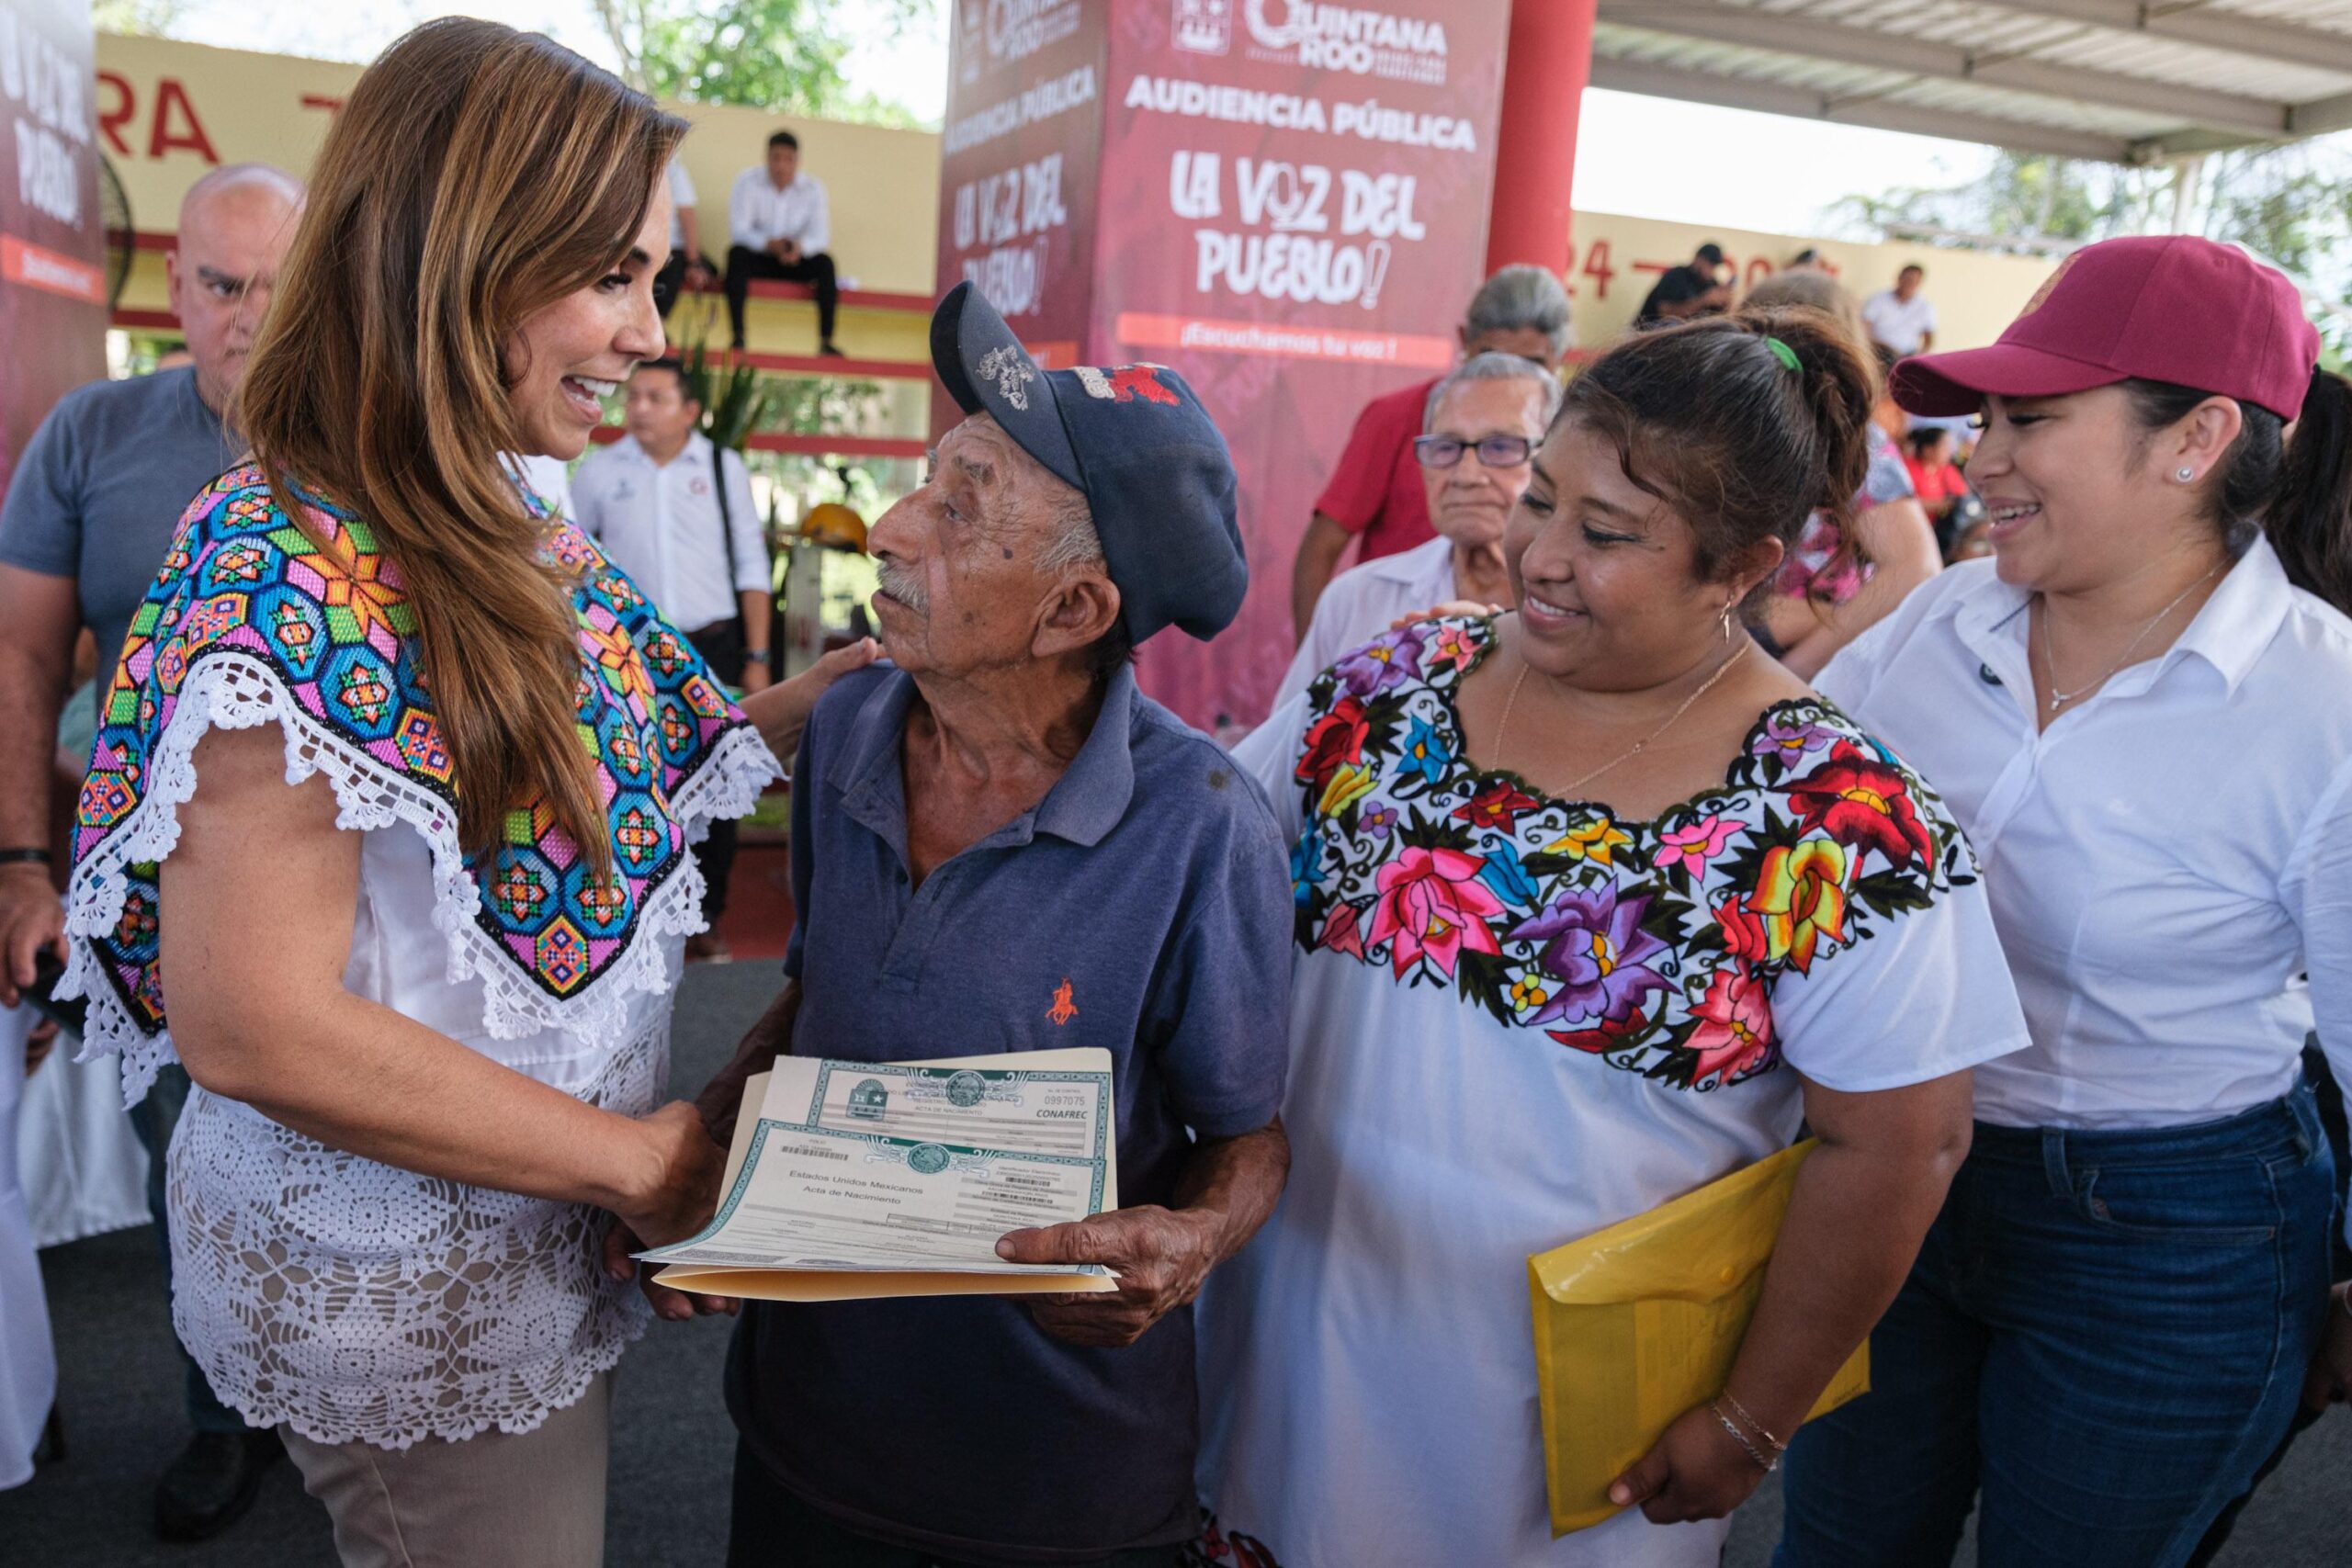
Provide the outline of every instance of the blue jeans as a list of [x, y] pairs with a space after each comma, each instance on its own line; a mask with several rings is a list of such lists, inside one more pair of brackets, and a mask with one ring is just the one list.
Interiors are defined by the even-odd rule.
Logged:
[[1919, 1568], [1950, 1562], [1972, 1504], [1982, 1495], [1977, 1540], [1982, 1568], [2177, 1568], [2285, 1434], [2327, 1308], [2335, 1172], [2308, 1084], [2280, 1100], [2219, 1122], [2151, 1132], [2089, 1133], [1976, 1126], [1973, 1146], [1900, 1295], [1871, 1337], [1872, 1393], [1802, 1429], [1787, 1455], [1785, 1525], [1775, 1568]]
[[[175, 1064], [164, 1065], [145, 1097], [129, 1112], [134, 1130], [148, 1156], [147, 1200], [163, 1262], [167, 1301], [170, 1294], [173, 1268], [166, 1196], [166, 1154], [190, 1087], [186, 1070]], [[203, 1372], [175, 1335], [174, 1347], [184, 1365], [186, 1406], [191, 1426], [196, 1431], [238, 1433], [249, 1429], [243, 1416], [220, 1401]]]

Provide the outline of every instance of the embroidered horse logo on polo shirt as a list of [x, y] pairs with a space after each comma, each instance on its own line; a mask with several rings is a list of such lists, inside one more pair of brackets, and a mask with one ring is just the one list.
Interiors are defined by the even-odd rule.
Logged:
[[1074, 1006], [1072, 982], [1065, 976], [1054, 993], [1052, 1005], [1046, 1016], [1057, 1026], [1065, 1026], [1078, 1015], [1079, 1010]]

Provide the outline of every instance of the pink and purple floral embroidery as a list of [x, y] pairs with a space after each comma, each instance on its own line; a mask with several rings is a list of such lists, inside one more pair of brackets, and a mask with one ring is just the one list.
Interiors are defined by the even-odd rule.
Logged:
[[1494, 644], [1491, 621], [1440, 621], [1389, 634], [1340, 661], [1316, 682], [1294, 773], [1306, 812], [1292, 861], [1298, 944], [1381, 967], [1396, 984], [1444, 986], [1498, 1020], [1679, 1089], [1713, 1089], [1768, 1070], [1779, 1060], [1771, 993], [1781, 975], [1804, 974], [1975, 877], [1973, 858], [1940, 801], [1894, 757], [1818, 698], [1780, 703], [1760, 716], [1724, 784], [1646, 823], [1619, 818], [1603, 803], [1551, 799], [1512, 774], [1479, 771], [1464, 759], [1454, 692]]

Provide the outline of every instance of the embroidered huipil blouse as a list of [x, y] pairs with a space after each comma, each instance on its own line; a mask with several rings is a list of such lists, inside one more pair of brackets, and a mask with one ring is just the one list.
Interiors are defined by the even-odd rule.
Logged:
[[[258, 468], [232, 469], [198, 496], [136, 618], [112, 681], [79, 807], [64, 993], [90, 998], [86, 1053], [119, 1052], [127, 1100], [137, 1100], [175, 1054], [161, 973], [158, 865], [177, 841], [177, 809], [198, 787], [191, 754], [209, 728], [277, 725], [290, 781], [324, 773], [339, 802], [338, 826], [365, 836], [347, 987], [527, 1076], [622, 1115], [650, 1111], [666, 1082], [669, 1010], [684, 935], [700, 929], [701, 880], [687, 849], [715, 818], [745, 814], [776, 770], [774, 759], [689, 645], [571, 524], [548, 518], [543, 552], [574, 578], [580, 734], [594, 751], [616, 877], [602, 882], [542, 810], [516, 809], [493, 852], [460, 850], [450, 767], [423, 672], [413, 610], [364, 521], [316, 497], [301, 497], [310, 534], [277, 508]], [[594, 1210], [429, 1179], [333, 1149], [200, 1087], [192, 1090], [168, 1156], [176, 1330], [218, 1392], [256, 1425], [286, 1422], [313, 1440], [390, 1446], [533, 1427], [612, 1364], [646, 1322], [636, 1290], [606, 1280], [595, 1259], [603, 1216]]]
[[2023, 1045], [2025, 1033], [1968, 849], [1935, 795], [1894, 756], [1821, 700], [1785, 701], [1760, 714], [1723, 784], [1644, 823], [1593, 802], [1561, 800], [1466, 760], [1455, 694], [1494, 643], [1492, 622], [1455, 619], [1394, 632], [1341, 660], [1239, 748], [1295, 839], [1295, 972], [1284, 1117], [1295, 1156], [1283, 1202], [1251, 1245], [1211, 1278], [1202, 1298], [1203, 1495], [1220, 1543], [1290, 1568], [1350, 1568], [1368, 1562], [1712, 1565], [1724, 1526], [1652, 1527], [1635, 1512], [1555, 1542], [1548, 1526], [1526, 1274], [1528, 1257], [1644, 1212], [1788, 1145], [1802, 1120], [1799, 1074], [1846, 1092], [1894, 1089], [1951, 1073]]

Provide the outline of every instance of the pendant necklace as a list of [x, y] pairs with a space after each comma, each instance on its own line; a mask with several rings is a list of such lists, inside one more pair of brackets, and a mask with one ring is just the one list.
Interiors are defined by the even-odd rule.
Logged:
[[2045, 665], [2050, 680], [2051, 693], [2047, 702], [2047, 712], [2054, 716], [2062, 707], [2091, 693], [2127, 666], [2132, 655], [2152, 632], [2197, 590], [2218, 575], [2231, 563], [2225, 561], [2196, 581], [2149, 619], [2127, 646], [2121, 656], [2095, 680], [2068, 693], [2057, 689], [2055, 660], [2050, 628], [2050, 614], [2047, 595], [2041, 595], [2041, 641]]
[[[1742, 638], [1736, 648], [1701, 685], [1691, 692], [1662, 724], [1622, 753], [1564, 786], [1557, 794], [1562, 798], [1573, 799], [1587, 784], [1637, 756], [1679, 721], [1699, 699], [1725, 677], [1753, 644], [1751, 639]], [[1532, 666], [1522, 659], [1522, 665], [1510, 691], [1497, 729], [1494, 754], [1498, 760], [1502, 755], [1512, 712]]]

